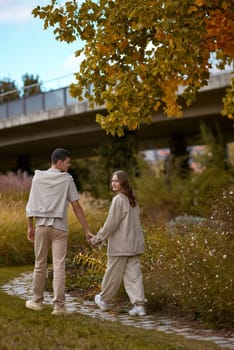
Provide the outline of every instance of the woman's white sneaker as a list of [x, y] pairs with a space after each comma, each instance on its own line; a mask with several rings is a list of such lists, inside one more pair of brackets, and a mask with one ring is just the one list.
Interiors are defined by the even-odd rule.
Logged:
[[129, 311], [129, 315], [134, 316], [138, 315], [139, 316], [145, 316], [146, 314], [146, 313], [145, 309], [143, 305], [134, 305], [134, 307]]
[[110, 307], [110, 305], [101, 299], [101, 295], [99, 294], [98, 293], [95, 297], [95, 303], [98, 305], [100, 309], [105, 310], [109, 309]]

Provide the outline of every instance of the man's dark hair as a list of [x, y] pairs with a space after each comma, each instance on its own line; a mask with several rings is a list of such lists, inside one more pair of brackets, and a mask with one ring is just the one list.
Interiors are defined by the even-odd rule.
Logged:
[[60, 160], [64, 161], [66, 158], [70, 158], [71, 156], [70, 152], [65, 149], [61, 148], [58, 148], [54, 150], [51, 156], [51, 160], [52, 164], [55, 164]]

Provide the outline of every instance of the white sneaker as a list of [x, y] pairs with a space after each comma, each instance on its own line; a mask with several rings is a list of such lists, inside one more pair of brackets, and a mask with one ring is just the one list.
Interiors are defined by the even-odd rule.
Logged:
[[145, 316], [146, 314], [146, 313], [145, 309], [143, 305], [134, 305], [134, 307], [129, 311], [129, 315], [134, 316], [136, 315], [141, 316]]
[[99, 295], [98, 293], [95, 297], [95, 302], [99, 307], [100, 308], [103, 310], [106, 310], [110, 308], [110, 305], [101, 299], [100, 293]]
[[64, 307], [66, 306], [63, 306], [55, 305], [53, 310], [51, 314], [54, 315], [65, 315], [69, 314], [69, 311]]
[[26, 308], [33, 309], [31, 310], [38, 311], [42, 311], [44, 309], [44, 305], [40, 302], [35, 302], [32, 300], [27, 300], [25, 304]]

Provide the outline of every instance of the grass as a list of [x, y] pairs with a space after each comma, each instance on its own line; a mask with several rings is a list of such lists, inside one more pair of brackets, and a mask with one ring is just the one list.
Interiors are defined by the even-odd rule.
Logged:
[[[24, 300], [14, 296], [6, 295], [0, 288], [0, 350], [32, 350], [65, 350], [69, 349], [80, 350], [92, 350], [96, 349], [111, 350], [179, 350], [217, 350], [222, 348], [210, 342], [191, 340], [178, 335], [168, 334], [153, 330], [145, 330], [119, 324], [114, 322], [102, 321], [99, 319], [94, 319], [81, 315], [78, 313], [67, 317], [51, 315], [51, 307], [48, 306], [45, 311], [39, 313], [31, 310], [25, 309]], [[0, 286], [22, 273], [32, 268], [31, 267], [2, 267], [0, 270]]]

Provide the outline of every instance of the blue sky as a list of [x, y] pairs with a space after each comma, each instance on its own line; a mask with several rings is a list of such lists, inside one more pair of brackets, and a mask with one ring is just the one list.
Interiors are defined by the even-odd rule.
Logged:
[[[72, 74], [79, 70], [79, 59], [74, 57], [74, 52], [82, 46], [80, 41], [70, 44], [63, 43], [56, 40], [52, 30], [43, 30], [43, 21], [38, 18], [35, 19], [31, 14], [32, 9], [38, 5], [45, 5], [49, 3], [49, 0], [0, 0], [0, 80], [7, 78], [14, 80], [18, 88], [22, 87], [22, 76], [27, 73], [35, 76], [39, 74], [39, 78], [44, 84], [45, 88], [57, 88], [65, 86], [74, 80]], [[67, 76], [61, 80], [55, 78]]]

